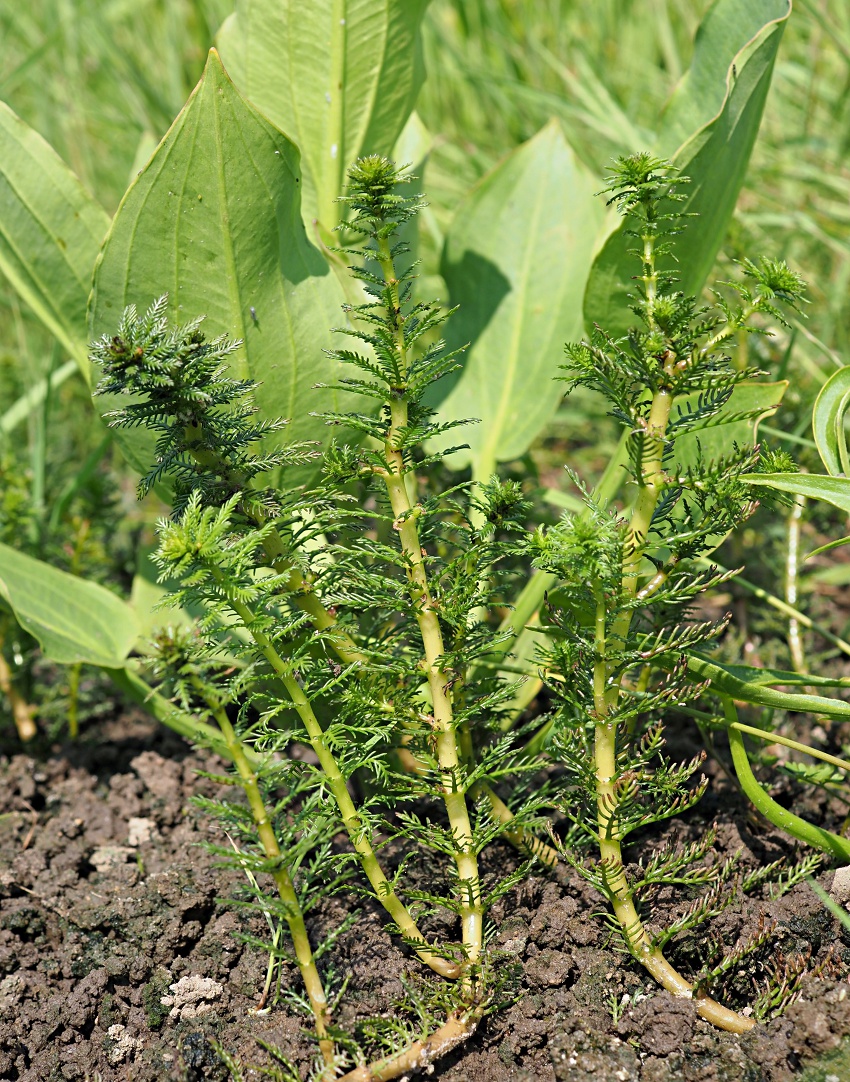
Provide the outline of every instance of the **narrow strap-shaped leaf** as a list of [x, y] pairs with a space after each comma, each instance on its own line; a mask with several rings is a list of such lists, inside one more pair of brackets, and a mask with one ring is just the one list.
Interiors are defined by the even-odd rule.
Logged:
[[780, 474], [755, 474], [745, 475], [740, 479], [752, 485], [765, 487], [795, 495], [800, 495], [813, 499], [818, 499], [831, 504], [850, 516], [850, 478], [799, 473], [782, 473]]
[[688, 658], [688, 670], [700, 679], [710, 679], [714, 689], [735, 700], [772, 708], [846, 719], [850, 719], [850, 704], [836, 699], [813, 695], [783, 692], [749, 677], [742, 678], [740, 667], [730, 668], [691, 654]]
[[833, 476], [850, 475], [848, 467], [848, 456], [844, 426], [845, 415], [850, 401], [850, 365], [835, 372], [822, 387], [813, 406], [812, 423], [813, 433], [819, 454], [828, 473]]

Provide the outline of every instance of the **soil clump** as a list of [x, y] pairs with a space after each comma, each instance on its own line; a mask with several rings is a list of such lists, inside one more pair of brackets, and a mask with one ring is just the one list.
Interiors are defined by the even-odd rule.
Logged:
[[[314, 1046], [288, 994], [300, 992], [297, 969], [284, 964], [280, 1000], [267, 1011], [256, 1012], [269, 957], [239, 937], [269, 937], [261, 914], [221, 903], [245, 888], [236, 870], [221, 867], [202, 843], [226, 844], [219, 826], [189, 802], [192, 794], [216, 795], [216, 784], [198, 771], [222, 772], [219, 760], [195, 751], [139, 713], [130, 712], [102, 725], [77, 746], [56, 747], [39, 759], [18, 753], [0, 757], [0, 1078], [6, 1082], [227, 1082], [229, 1074], [216, 1049], [218, 1044], [245, 1066], [245, 1079], [264, 1077], [257, 1068], [271, 1061], [259, 1041], [280, 1049], [305, 1078]], [[615, 950], [594, 891], [566, 865], [548, 873], [538, 867], [492, 910], [494, 958], [502, 976], [502, 1008], [485, 1017], [473, 1039], [435, 1067], [434, 1077], [461, 1082], [783, 1082], [850, 1035], [850, 941], [804, 881], [774, 900], [767, 889], [730, 907], [701, 933], [673, 945], [672, 958], [693, 972], [718, 942], [729, 948], [764, 920], [777, 924], [768, 948], [752, 957], [723, 993], [744, 1002], [765, 983], [779, 953], [822, 969], [822, 977], [804, 979], [800, 998], [782, 1015], [740, 1038], [719, 1032], [696, 1017], [693, 1004], [662, 993], [631, 959]], [[419, 963], [387, 932], [380, 908], [344, 892], [310, 913], [311, 930], [318, 939], [359, 909], [321, 964], [349, 983], [335, 1018], [339, 1027], [356, 1031], [367, 1019], [392, 1014], [407, 981], [421, 981]], [[786, 837], [756, 821], [719, 769], [698, 808], [651, 839], [652, 845], [695, 837], [716, 820], [721, 858], [740, 850], [742, 870], [784, 856], [791, 863], [801, 855]], [[782, 796], [795, 810], [834, 830], [841, 825], [829, 798], [807, 795], [788, 782]], [[494, 877], [519, 858], [506, 846], [496, 845], [482, 856], [484, 875]], [[835, 873], [825, 870], [817, 879], [829, 890]]]

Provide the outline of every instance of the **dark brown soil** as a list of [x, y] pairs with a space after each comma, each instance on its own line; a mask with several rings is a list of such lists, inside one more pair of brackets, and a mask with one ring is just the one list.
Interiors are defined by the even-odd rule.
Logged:
[[[229, 1076], [211, 1042], [217, 1042], [245, 1064], [269, 1062], [256, 1037], [276, 1045], [307, 1075], [312, 1046], [298, 1013], [285, 999], [264, 1014], [253, 1013], [265, 978], [267, 956], [237, 940], [235, 933], [264, 934], [261, 917], [218, 904], [236, 888], [236, 872], [220, 868], [199, 843], [222, 840], [218, 826], [187, 801], [192, 792], [214, 792], [213, 783], [197, 776], [198, 769], [221, 769], [139, 715], [100, 726], [95, 740], [39, 760], [20, 755], [0, 759], [0, 1078], [8, 1082], [226, 1080]], [[764, 894], [737, 904], [712, 923], [712, 934], [730, 946], [756, 927], [761, 912], [779, 923], [771, 945], [744, 966], [742, 997], [766, 978], [771, 958], [811, 955], [810, 967], [833, 955], [825, 977], [806, 981], [801, 998], [781, 1017], [740, 1038], [718, 1032], [695, 1016], [693, 1004], [662, 994], [632, 961], [613, 950], [593, 892], [571, 871], [563, 867], [551, 875], [540, 871], [501, 901], [494, 910], [496, 963], [508, 978], [503, 1009], [487, 1017], [470, 1043], [436, 1066], [434, 1076], [457, 1082], [585, 1082], [739, 1082], [780, 1082], [798, 1074], [804, 1064], [836, 1047], [850, 1028], [849, 952], [839, 928], [804, 882], [776, 901]], [[386, 933], [381, 913], [359, 899], [360, 916], [323, 963], [350, 979], [337, 1022], [350, 1029], [369, 1016], [392, 1013], [406, 973], [416, 980], [417, 962]], [[668, 840], [717, 819], [722, 853], [743, 849], [742, 868], [796, 853], [785, 838], [752, 822], [734, 791], [720, 775], [688, 823], [669, 826]], [[340, 922], [355, 901], [342, 895], [312, 918], [321, 932]], [[494, 847], [484, 865], [501, 870], [516, 859], [507, 848]], [[834, 808], [816, 800], [805, 813], [835, 828]], [[675, 947], [685, 965], [707, 941], [693, 938]], [[286, 972], [290, 989], [298, 990], [297, 971]], [[161, 1003], [179, 981], [176, 1002]], [[612, 1009], [637, 992], [633, 1007]], [[825, 871], [819, 881], [829, 889], [834, 874]], [[245, 1079], [262, 1077], [248, 1068]]]

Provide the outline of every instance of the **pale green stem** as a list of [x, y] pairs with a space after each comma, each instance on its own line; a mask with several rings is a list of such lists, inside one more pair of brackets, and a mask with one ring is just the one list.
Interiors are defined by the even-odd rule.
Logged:
[[[214, 727], [200, 721], [186, 711], [180, 709], [153, 688], [129, 666], [119, 669], [101, 669], [123, 693], [163, 724], [185, 738], [209, 748], [225, 759], [231, 760], [230, 752], [220, 732]], [[249, 749], [243, 749], [250, 762], [257, 758]]]
[[[405, 905], [399, 899], [384, 873], [347, 789], [346, 783], [311, 705], [288, 665], [281, 658], [268, 636], [256, 627], [257, 621], [253, 612], [244, 603], [231, 598], [228, 603], [240, 618], [279, 679], [300, 718], [338, 808], [341, 818], [367, 877], [377, 897], [422, 961], [440, 975], [451, 978], [459, 976], [460, 967], [441, 957], [426, 944], [423, 936]], [[221, 578], [216, 569], [212, 569], [215, 577]]]
[[[608, 655], [607, 606], [602, 585], [596, 583], [595, 654], [593, 678], [598, 841], [607, 894], [629, 950], [663, 987], [675, 995], [695, 999], [697, 1011], [703, 1018], [728, 1031], [742, 1033], [752, 1028], [755, 1022], [724, 1007], [692, 986], [665, 958], [660, 948], [653, 943], [637, 911], [623, 866], [621, 837], [615, 820], [618, 797], [617, 742], [616, 723], [609, 718], [619, 702], [620, 688], [611, 678]], [[621, 596], [630, 601], [637, 596], [641, 563], [652, 518], [664, 485], [662, 462], [664, 440], [673, 400], [672, 392], [663, 383], [653, 396], [645, 429], [647, 444], [637, 496], [629, 524], [622, 571]], [[644, 236], [644, 280], [647, 302], [647, 321], [651, 330], [655, 327], [654, 306], [657, 277], [654, 260], [654, 234]], [[627, 641], [632, 613], [628, 609], [614, 620], [611, 637], [617, 648]], [[660, 359], [664, 366], [664, 377], [672, 375], [667, 366], [673, 361], [666, 356]]]
[[756, 310], [754, 305], [749, 305], [744, 308], [740, 317], [733, 323], [727, 324], [707, 341], [700, 349], [700, 356], [703, 357], [707, 355], [721, 343], [739, 331]]
[[[788, 518], [787, 533], [787, 549], [785, 575], [785, 600], [791, 607], [796, 607], [798, 596], [798, 576], [800, 557], [801, 522], [806, 500], [805, 496], [797, 494]], [[788, 624], [788, 644], [793, 666], [796, 671], [802, 673], [806, 670], [805, 652], [798, 617], [790, 616]]]
[[[453, 708], [449, 690], [452, 677], [443, 667], [445, 652], [442, 634], [427, 578], [417, 524], [418, 507], [412, 507], [405, 481], [403, 456], [398, 449], [399, 433], [408, 425], [408, 409], [405, 399], [398, 397], [389, 402], [391, 423], [384, 450], [389, 469], [382, 472], [403, 551], [409, 563], [408, 577], [418, 625], [423, 645], [433, 712], [434, 741], [443, 797], [455, 845], [454, 858], [458, 875], [463, 942], [469, 962], [476, 963], [483, 944], [483, 916], [478, 865], [466, 800], [463, 769], [461, 764], [453, 717]], [[378, 241], [378, 258], [388, 286], [396, 319], [395, 337], [402, 373], [408, 366], [397, 280], [389, 243], [384, 237]]]
[[206, 702], [221, 731], [247, 797], [259, 841], [267, 859], [277, 864], [269, 873], [274, 881], [282, 904], [295, 951], [296, 958], [314, 1016], [319, 1043], [324, 1061], [331, 1068], [334, 1063], [334, 1044], [328, 1033], [330, 1015], [322, 981], [317, 969], [299, 901], [289, 871], [282, 865], [282, 854], [260, 790], [256, 774], [245, 755], [243, 745], [223, 709], [210, 701], [200, 680], [196, 679], [192, 682]]
[[[335, 617], [330, 614], [299, 570], [288, 560], [283, 544], [275, 532], [264, 539], [263, 546], [271, 566], [278, 574], [287, 576], [283, 591], [293, 597], [296, 603], [310, 618], [314, 626], [321, 631], [334, 630], [329, 637], [331, 647], [344, 664], [367, 663], [366, 659], [350, 635], [336, 627]], [[244, 478], [232, 476], [223, 462], [209, 451], [198, 446], [201, 434], [199, 426], [191, 425], [184, 430], [184, 438], [197, 461], [223, 475], [237, 490], [244, 487]], [[555, 851], [520, 828], [513, 827], [504, 833], [508, 841], [527, 851], [545, 854], [544, 859], [551, 863], [550, 855]], [[487, 796], [495, 818], [509, 826], [514, 819], [511, 813], [487, 783], [481, 783], [476, 788]], [[400, 763], [414, 773], [418, 767], [417, 761], [404, 747], [399, 752]], [[261, 526], [263, 522], [242, 503], [241, 510]]]
[[843, 759], [777, 733], [765, 730], [739, 722], [735, 722], [730, 726], [737, 731], [753, 736], [769, 744], [779, 744], [806, 755], [823, 761], [846, 771], [850, 772], [850, 762]]
[[[736, 574], [734, 582], [752, 595], [764, 601], [783, 614], [797, 620], [798, 624], [816, 632], [822, 637], [833, 644], [844, 653], [850, 656], [850, 643], [830, 631], [822, 625], [814, 621], [802, 611], [771, 593], [741, 577]], [[722, 566], [707, 559], [701, 559], [697, 561], [702, 567], [714, 567], [722, 573], [728, 570]]]

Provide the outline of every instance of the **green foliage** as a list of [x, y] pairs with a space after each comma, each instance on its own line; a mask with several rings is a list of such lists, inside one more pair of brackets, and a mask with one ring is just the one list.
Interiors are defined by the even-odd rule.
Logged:
[[112, 426], [120, 428], [146, 427], [159, 432], [155, 449], [156, 463], [139, 484], [139, 498], [143, 498], [165, 473], [174, 477], [175, 508], [181, 511], [190, 493], [201, 488], [205, 501], [220, 502], [247, 487], [255, 476], [286, 464], [307, 462], [310, 450], [296, 447], [259, 456], [251, 453], [249, 447], [283, 428], [284, 421], [255, 421], [257, 409], [249, 397], [258, 384], [231, 379], [227, 374], [227, 358], [241, 346], [223, 335], [209, 343], [200, 329], [201, 318], [178, 328], [170, 328], [165, 313], [168, 301], [165, 295], [153, 304], [141, 319], [132, 305], [126, 309], [115, 336], [105, 336], [92, 346], [91, 357], [103, 375], [95, 391], [96, 395], [133, 396], [134, 401], [105, 415]]
[[[112, 331], [125, 306], [133, 302], [143, 311], [167, 290], [171, 305], [185, 320], [205, 316], [211, 337], [238, 334], [242, 344], [230, 359], [231, 371], [241, 379], [262, 381], [261, 414], [264, 418], [291, 417], [291, 435], [296, 441], [316, 434], [310, 412], [318, 402], [311, 386], [329, 372], [320, 354], [342, 299], [342, 292], [324, 257], [309, 242], [300, 218], [301, 180], [298, 148], [240, 96], [212, 51], [202, 81], [150, 161], [129, 190], [115, 218], [97, 264], [89, 317], [93, 336]], [[154, 456], [151, 436], [144, 442], [142, 430], [119, 430], [118, 441], [138, 471], [145, 474]], [[332, 409], [338, 402], [332, 393], [318, 403]]]
[[236, 84], [258, 109], [298, 144], [303, 158], [305, 187], [304, 217], [309, 229], [317, 218], [326, 231], [336, 227], [339, 211], [335, 201], [344, 193], [346, 167], [358, 156], [390, 153], [412, 110], [425, 74], [418, 31], [429, 0], [351, 0], [342, 7], [328, 0], [312, 3], [308, 18], [298, 0], [240, 0], [217, 36], [222, 58]]
[[833, 476], [850, 475], [850, 458], [846, 447], [845, 415], [850, 399], [850, 366], [840, 369], [831, 376], [822, 387], [815, 401], [812, 416], [812, 426], [814, 438], [823, 464], [829, 474]]
[[78, 578], [24, 554], [6, 545], [0, 545], [0, 595], [23, 627], [38, 640], [45, 654], [53, 660], [65, 664], [84, 662], [111, 668], [122, 666], [138, 635], [138, 630], [133, 611], [115, 595], [95, 583]]
[[[658, 141], [663, 153], [673, 155], [678, 172], [691, 178], [679, 225], [682, 235], [675, 273], [686, 296], [698, 296], [705, 285], [732, 216], [762, 115], [776, 55], [790, 11], [790, 0], [759, 0], [758, 5], [745, 0], [726, 0], [713, 6], [702, 27], [689, 80], [680, 87], [662, 121]], [[632, 246], [629, 227], [623, 226], [609, 237], [591, 268], [585, 298], [585, 320], [588, 328], [598, 324], [617, 336], [630, 327]], [[715, 116], [710, 113], [710, 100], [720, 86], [724, 88], [722, 103]], [[730, 28], [736, 41], [734, 56], [729, 56]], [[694, 110], [692, 94], [700, 93], [699, 107]], [[710, 85], [711, 96], [704, 91]]]
[[[681, 764], [663, 753], [672, 713], [717, 726], [693, 701], [714, 692], [760, 706], [846, 717], [841, 700], [780, 690], [794, 675], [720, 664], [703, 656], [727, 625], [693, 615], [704, 594], [733, 576], [705, 558], [754, 512], [759, 491], [823, 498], [847, 510], [846, 478], [796, 474], [787, 452], [758, 446], [757, 425], [777, 409], [789, 381], [759, 382], [776, 323], [789, 332], [782, 377], [800, 324], [803, 282], [783, 261], [738, 259], [707, 306], [702, 294], [741, 189], [790, 5], [786, 0], [718, 0], [704, 16], [691, 65], [657, 123], [693, 26], [658, 12], [659, 33], [635, 38], [631, 12], [561, 1], [555, 30], [583, 51], [526, 35], [527, 4], [404, 1], [300, 4], [240, 0], [217, 37], [233, 83], [215, 52], [173, 126], [222, 10], [197, 4], [193, 58], [157, 31], [145, 39], [132, 132], [134, 177], [97, 259], [90, 313], [98, 398], [128, 460], [141, 475], [140, 496], [166, 495], [172, 515], [158, 526], [160, 587], [133, 585], [137, 608], [165, 595], [181, 610], [139, 667], [127, 655], [160, 621], [102, 589], [0, 545], [5, 634], [15, 616], [58, 661], [96, 663], [167, 724], [230, 760], [228, 799], [201, 802], [237, 842], [217, 851], [247, 877], [240, 900], [269, 921], [271, 966], [297, 961], [320, 1045], [322, 1078], [335, 1076], [344, 1056], [388, 1055], [395, 1075], [421, 1068], [416, 1045], [434, 1030], [451, 1048], [501, 996], [483, 925], [487, 907], [527, 873], [482, 879], [477, 856], [499, 835], [550, 864], [559, 855], [533, 834], [551, 794], [524, 795], [523, 774], [540, 766], [541, 749], [565, 768], [556, 803], [573, 826], [558, 848], [608, 898], [622, 943], [679, 996], [692, 987], [661, 951], [736, 900], [735, 862], [711, 863], [712, 836], [623, 863], [635, 832], [690, 808], [703, 792], [699, 757]], [[0, 191], [0, 269], [60, 345], [0, 421], [3, 434], [31, 419], [32, 485], [11, 454], [0, 514], [1, 538], [79, 572], [101, 557], [113, 510], [98, 512], [108, 438], [55, 494], [47, 477], [60, 449], [49, 423], [64, 350], [81, 362], [81, 318], [105, 214], [49, 148], [7, 109]], [[316, 962], [332, 940], [311, 946], [302, 915], [344, 882], [372, 894], [415, 955], [448, 983], [411, 983], [394, 1021], [379, 1020], [350, 1037], [334, 1031]], [[573, 450], [601, 392], [624, 439], [594, 496], [555, 495], [583, 509], [540, 527], [528, 501], [530, 483], [496, 475], [496, 463], [517, 461], [547, 434], [562, 393], [552, 379], [567, 338], [567, 449]], [[742, 785], [767, 816], [804, 842], [847, 855], [835, 837], [777, 809], [752, 774], [739, 723], [724, 719]], [[827, 383], [815, 409], [815, 439], [830, 474], [846, 473], [842, 372]], [[421, 103], [437, 136], [427, 167], [438, 197], [426, 207], [421, 182], [386, 158], [401, 135], [419, 170], [431, 138], [412, 111], [423, 77], [421, 37], [437, 72]], [[131, 163], [116, 156], [94, 167], [89, 146], [61, 129], [66, 156], [112, 207]], [[692, 973], [694, 986], [721, 990], [771, 942], [768, 928]], [[770, 1019], [797, 994], [805, 965], [778, 961], [754, 1010]], [[459, 42], [503, 38], [501, 76], [464, 71]], [[702, 891], [663, 927], [643, 923], [661, 890]], [[604, 213], [590, 193], [600, 185], [627, 221], [598, 250]], [[451, 933], [427, 940], [416, 922], [446, 909], [458, 918]], [[702, 996], [701, 1013], [738, 1031], [745, 1020]], [[449, 289], [451, 312], [427, 298], [438, 270]], [[291, 743], [310, 744], [317, 766], [288, 758]], [[610, 148], [622, 153], [608, 181], [594, 181]], [[797, 773], [813, 783], [831, 779], [835, 763]], [[627, 36], [630, 53], [611, 64], [608, 41]], [[329, 332], [343, 299], [348, 344]], [[487, 95], [501, 107], [473, 125], [469, 119]], [[384, 870], [387, 839], [404, 851], [400, 866]], [[741, 890], [756, 889], [775, 868], [745, 875]], [[154, 41], [171, 66], [159, 89]], [[295, 1075], [282, 1052], [270, 1077]], [[450, 112], [468, 121], [447, 139]], [[350, 849], [330, 846], [344, 828]], [[140, 678], [146, 664], [161, 693]], [[729, 251], [740, 256], [739, 221]]]
[[[419, 196], [403, 194], [406, 178], [387, 158], [364, 157], [351, 169], [346, 253], [369, 301], [347, 309], [361, 329], [349, 331], [363, 350], [335, 349], [331, 356], [359, 371], [339, 386], [381, 404], [380, 413], [325, 414], [327, 421], [371, 436], [370, 446], [332, 446], [326, 455], [325, 483], [320, 491], [269, 495], [256, 487], [280, 461], [253, 453], [265, 431], [254, 427], [244, 398], [252, 387], [225, 374], [222, 363], [235, 346], [223, 337], [207, 343], [195, 322], [179, 328], [167, 324], [159, 301], [142, 317], [128, 307], [116, 334], [97, 341], [92, 354], [104, 371], [101, 391], [131, 400], [112, 420], [158, 431], [157, 466], [143, 484], [167, 475], [177, 482], [174, 516], [160, 524], [156, 562], [172, 589], [170, 604], [204, 613], [195, 632], [173, 630], [159, 637], [156, 672], [180, 707], [219, 725], [250, 803], [204, 802], [237, 836], [238, 854], [230, 858], [255, 878], [272, 874], [280, 894], [250, 903], [288, 923], [309, 992], [316, 962], [303, 959], [303, 912], [337, 886], [356, 856], [374, 893], [419, 955], [442, 974], [470, 974], [447, 999], [468, 1012], [486, 995], [481, 918], [487, 907], [516, 881], [517, 873], [482, 887], [476, 855], [505, 828], [480, 799], [489, 782], [531, 766], [530, 756], [512, 750], [501, 723], [514, 688], [478, 662], [490, 652], [495, 638], [481, 617], [503, 600], [511, 578], [502, 569], [521, 549], [521, 524], [528, 507], [517, 484], [495, 478], [473, 491], [458, 485], [418, 500], [417, 470], [433, 473], [442, 458], [423, 447], [444, 429], [424, 401], [429, 387], [455, 366], [455, 355], [433, 336], [446, 315], [437, 304], [412, 299], [413, 268], [396, 270], [407, 249], [397, 232], [420, 208]], [[463, 937], [427, 945], [415, 923], [436, 908], [457, 913]], [[449, 889], [407, 881], [406, 866], [430, 854], [450, 861]], [[384, 835], [404, 839], [405, 860], [389, 882], [379, 864]], [[318, 768], [275, 758], [292, 740], [310, 743], [319, 755]], [[367, 781], [368, 800], [355, 808], [345, 784], [356, 776]], [[328, 842], [341, 827], [348, 831], [356, 853], [333, 853]], [[376, 497], [353, 505], [345, 486], [360, 478]], [[537, 808], [518, 806], [514, 829]], [[448, 823], [422, 810], [444, 804]], [[324, 1023], [310, 992], [321, 1041]], [[274, 824], [273, 845], [263, 833], [265, 821]], [[239, 764], [249, 751], [255, 765]]]
[[109, 225], [108, 217], [50, 146], [0, 101], [0, 264], [0, 268], [29, 306], [76, 361], [87, 378], [85, 314], [91, 271], [102, 239]]
[[[545, 630], [551, 645], [541, 651], [550, 694], [558, 704], [548, 744], [569, 778], [560, 801], [561, 811], [600, 849], [598, 862], [565, 851], [565, 855], [612, 905], [614, 926], [626, 948], [658, 977], [668, 971], [661, 951], [670, 940], [719, 914], [735, 897], [729, 881], [733, 866], [705, 866], [713, 835], [682, 850], [659, 853], [637, 877], [626, 875], [622, 846], [633, 832], [691, 808], [701, 798], [708, 781], [696, 778], [703, 756], [678, 764], [663, 755], [665, 715], [672, 707], [685, 708], [706, 689], [689, 678], [686, 657], [711, 643], [727, 622], [699, 620], [691, 613], [695, 599], [732, 576], [697, 562], [756, 509], [743, 475], [758, 467], [759, 448], [726, 444], [723, 453], [709, 459], [697, 440], [684, 464], [679, 459], [679, 439], [712, 425], [739, 385], [760, 373], [733, 365], [724, 350], [730, 338], [752, 330], [748, 320], [761, 313], [777, 318], [776, 298], [793, 308], [802, 300], [803, 282], [779, 262], [744, 263], [744, 282], [731, 283], [731, 297], [717, 294], [715, 308], [698, 308], [693, 298], [674, 290], [676, 276], [659, 268], [660, 257], [674, 254], [681, 242], [684, 180], [669, 163], [643, 153], [619, 159], [605, 190], [627, 220], [624, 231], [639, 241], [636, 251], [640, 267], [631, 308], [640, 324], [619, 338], [599, 326], [589, 340], [567, 345], [567, 387], [587, 386], [606, 396], [612, 416], [626, 428], [629, 477], [636, 490], [628, 519], [603, 511], [588, 499], [587, 510], [535, 535], [536, 566], [555, 575], [561, 584], [549, 600]], [[650, 934], [644, 922], [660, 886], [689, 886], [699, 883], [706, 889], [677, 919]], [[701, 999], [699, 1011], [730, 1029], [747, 1027], [717, 1003]], [[666, 986], [675, 991], [676, 981], [667, 973]]]
[[554, 120], [497, 166], [460, 204], [446, 237], [440, 269], [457, 310], [447, 328], [453, 346], [468, 346], [461, 375], [447, 393], [438, 388], [440, 418], [457, 420], [472, 415], [480, 423], [468, 431], [469, 451], [452, 457], [455, 469], [471, 461], [475, 478], [487, 479], [497, 462], [520, 458], [553, 416], [561, 396], [553, 380], [564, 341], [582, 332], [581, 304], [586, 274], [601, 222], [601, 210], [592, 196], [596, 182], [573, 153], [561, 124]]

